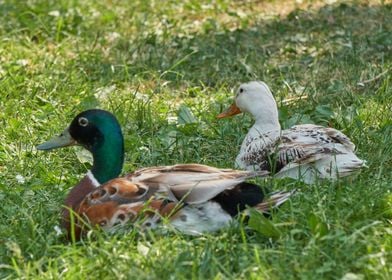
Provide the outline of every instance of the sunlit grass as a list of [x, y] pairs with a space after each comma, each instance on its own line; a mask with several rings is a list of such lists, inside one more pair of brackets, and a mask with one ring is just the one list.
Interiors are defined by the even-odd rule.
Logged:
[[[273, 279], [340, 279], [344, 277], [387, 279], [392, 278], [392, 211], [391, 196], [392, 144], [391, 36], [392, 6], [378, 1], [331, 2], [335, 1], [164, 1], [45, 1], [7, 1], [0, 2], [0, 203], [0, 277], [8, 279], [83, 279], [87, 278], [110, 279], [214, 278]], [[125, 173], [144, 166], [192, 162], [204, 163], [222, 167], [232, 167], [241, 142], [252, 120], [247, 115], [217, 122], [215, 116], [232, 101], [233, 91], [239, 83], [255, 79], [264, 80], [269, 84], [279, 104], [281, 122], [285, 127], [302, 122], [330, 125], [343, 131], [356, 143], [358, 155], [366, 160], [369, 167], [356, 178], [335, 183], [322, 182], [308, 187], [296, 182], [272, 180], [267, 183], [274, 189], [300, 188], [300, 192], [268, 221], [256, 220], [253, 230], [240, 222], [215, 234], [198, 237], [190, 237], [174, 233], [141, 233], [134, 231], [112, 235], [97, 232], [82, 242], [75, 244], [67, 243], [58, 232], [61, 204], [70, 187], [76, 183], [89, 167], [88, 159], [77, 147], [46, 153], [36, 151], [35, 146], [65, 128], [76, 113], [88, 108], [98, 107], [112, 111], [119, 119], [124, 131], [126, 151]], [[258, 222], [271, 230], [257, 229]]]

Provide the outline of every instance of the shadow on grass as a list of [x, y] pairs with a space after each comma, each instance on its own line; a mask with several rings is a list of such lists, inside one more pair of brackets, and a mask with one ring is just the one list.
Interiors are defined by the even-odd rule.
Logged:
[[[367, 5], [358, 3], [325, 5], [320, 8], [306, 11], [297, 9], [283, 18], [261, 19], [253, 14], [243, 17], [234, 12], [224, 11], [236, 21], [236, 26], [229, 26], [208, 15], [202, 23], [194, 22], [196, 32], [184, 32], [181, 20], [162, 15], [143, 7], [138, 12], [157, 18], [160, 25], [159, 29], [140, 27], [144, 23], [132, 13], [129, 6], [125, 12], [130, 14], [130, 22], [125, 25], [118, 21], [122, 19], [107, 7], [100, 20], [88, 20], [88, 16], [83, 17], [83, 12], [87, 13], [86, 8], [81, 3], [78, 12], [68, 4], [60, 3], [51, 6], [44, 3], [29, 5], [24, 3], [9, 1], [14, 4], [1, 4], [1, 10], [3, 31], [10, 33], [19, 32], [26, 35], [32, 45], [45, 46], [52, 44], [65, 45], [75, 39], [77, 43], [70, 43], [71, 54], [62, 56], [66, 63], [61, 66], [59, 79], [64, 81], [64, 76], [75, 72], [80, 82], [84, 80], [99, 87], [112, 83], [139, 81], [145, 83], [152, 82], [158, 87], [166, 81], [176, 89], [179, 85], [190, 86], [198, 86], [202, 84], [207, 86], [226, 85], [232, 86], [240, 82], [255, 79], [263, 80], [276, 86], [289, 85], [292, 92], [300, 94], [303, 88], [310, 88], [310, 94], [337, 94], [345, 90], [356, 90], [356, 85], [359, 81], [369, 79], [384, 71], [391, 59], [392, 33], [390, 22], [392, 21], [392, 5]], [[126, 34], [107, 39], [109, 29]], [[126, 29], [135, 30], [134, 34]]]
[[[327, 5], [315, 11], [295, 10], [284, 19], [277, 19], [260, 21], [250, 24], [244, 29], [227, 30], [211, 19], [202, 32], [177, 37], [175, 29], [170, 32], [172, 36], [161, 39], [154, 31], [139, 40], [131, 41], [126, 38], [120, 38], [105, 60], [99, 49], [85, 57], [80, 57], [76, 64], [85, 69], [91, 79], [102, 80], [127, 80], [135, 78], [145, 80], [158, 78], [175, 84], [187, 82], [212, 86], [223, 83], [232, 84], [249, 79], [278, 80], [278, 84], [304, 80], [316, 84], [318, 88], [327, 88], [332, 86], [332, 90], [339, 90], [341, 86], [338, 82], [346, 80], [357, 81], [371, 77], [372, 73], [362, 73], [369, 64], [382, 65], [391, 60], [392, 30], [388, 22], [392, 21], [391, 5], [377, 6], [367, 6], [356, 4], [340, 4], [336, 5]], [[382, 69], [374, 69], [375, 73], [382, 72]], [[113, 74], [113, 66], [116, 70]]]

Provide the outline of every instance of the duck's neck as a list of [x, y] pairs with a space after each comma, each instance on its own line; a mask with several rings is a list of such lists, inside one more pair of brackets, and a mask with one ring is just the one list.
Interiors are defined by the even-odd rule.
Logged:
[[277, 105], [271, 93], [266, 92], [261, 100], [254, 99], [254, 101], [252, 104], [250, 99], [246, 100], [245, 104], [241, 104], [243, 107], [242, 111], [246, 112], [251, 114], [255, 122], [251, 129], [249, 134], [256, 136], [253, 134], [264, 134], [268, 133], [272, 131], [279, 131], [280, 133], [281, 127], [279, 121], [279, 117]]
[[280, 134], [281, 130], [281, 127], [277, 118], [266, 119], [256, 118], [256, 120], [254, 124], [251, 128], [249, 132], [250, 135], [254, 136], [271, 132], [275, 132], [279, 134]]
[[91, 151], [93, 155], [93, 166], [91, 172], [95, 179], [101, 184], [119, 176], [122, 170], [124, 159], [124, 149], [123, 144], [122, 135], [115, 135], [111, 134], [106, 136], [102, 144], [97, 147], [92, 149]]

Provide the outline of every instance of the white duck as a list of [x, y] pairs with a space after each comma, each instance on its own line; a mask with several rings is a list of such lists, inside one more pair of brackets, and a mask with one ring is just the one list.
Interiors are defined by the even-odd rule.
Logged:
[[354, 153], [355, 146], [346, 135], [336, 129], [310, 124], [297, 125], [282, 131], [279, 122], [277, 104], [269, 88], [264, 82], [253, 81], [241, 85], [236, 94], [234, 104], [225, 112], [220, 114], [217, 118], [223, 118], [245, 112], [251, 113], [255, 121], [242, 143], [240, 151], [236, 159], [236, 165], [240, 168], [250, 170], [268, 170], [274, 172], [276, 178], [288, 177], [301, 180], [307, 183], [314, 183], [317, 178], [335, 180], [352, 174], [364, 166], [364, 161], [358, 158]]

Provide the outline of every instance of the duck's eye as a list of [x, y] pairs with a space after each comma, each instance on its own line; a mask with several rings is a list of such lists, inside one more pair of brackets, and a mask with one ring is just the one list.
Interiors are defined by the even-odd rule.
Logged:
[[81, 116], [78, 120], [79, 125], [85, 127], [87, 126], [89, 122], [87, 118], [82, 117]]
[[244, 89], [242, 88], [240, 88], [239, 92], [242, 93], [244, 92]]

